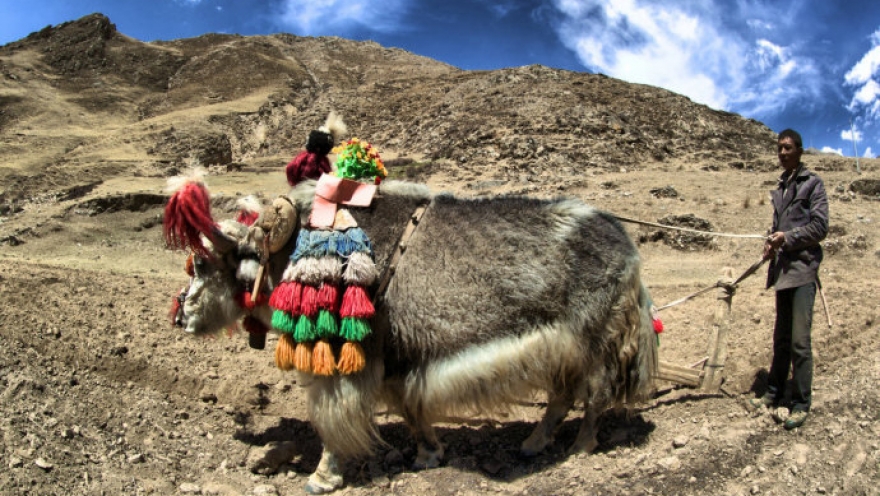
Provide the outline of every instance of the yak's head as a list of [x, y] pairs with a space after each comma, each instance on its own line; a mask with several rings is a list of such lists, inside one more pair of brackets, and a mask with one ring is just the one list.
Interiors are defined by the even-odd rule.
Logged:
[[278, 199], [258, 212], [251, 208], [243, 208], [236, 219], [216, 223], [210, 213], [210, 199], [206, 187], [199, 179], [187, 178], [171, 197], [165, 209], [164, 228], [166, 243], [169, 247], [190, 250], [186, 268], [191, 283], [176, 296], [172, 309], [173, 323], [187, 332], [196, 335], [215, 333], [235, 326], [238, 320], [256, 310], [258, 306], [265, 307], [266, 297], [258, 292], [257, 297], [252, 297], [261, 262], [266, 262], [270, 255], [288, 242], [299, 224], [296, 209], [289, 201]]

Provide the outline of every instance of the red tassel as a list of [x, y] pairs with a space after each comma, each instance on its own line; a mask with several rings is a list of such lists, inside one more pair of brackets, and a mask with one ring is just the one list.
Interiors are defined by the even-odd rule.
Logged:
[[318, 308], [330, 311], [331, 313], [335, 313], [338, 311], [339, 303], [339, 288], [334, 284], [324, 282], [318, 290], [317, 299], [317, 304]]
[[235, 219], [238, 222], [243, 224], [247, 226], [252, 226], [255, 222], [259, 216], [259, 212], [256, 212], [244, 210], [240, 210], [237, 215]]
[[302, 285], [297, 282], [283, 282], [274, 289], [272, 294], [268, 301], [269, 306], [275, 309], [285, 311], [293, 315], [298, 315], [300, 312], [300, 302], [302, 289]]
[[375, 309], [366, 291], [362, 286], [354, 285], [349, 285], [346, 290], [342, 300], [342, 304], [339, 312], [341, 317], [351, 317], [365, 319], [369, 319], [373, 317]]
[[281, 309], [281, 302], [288, 298], [291, 290], [290, 283], [284, 282], [275, 287], [270, 297], [269, 302], [269, 306], [275, 309]]
[[307, 285], [303, 285], [302, 292], [301, 303], [299, 311], [300, 314], [305, 315], [310, 318], [316, 317], [319, 309], [317, 304], [318, 298], [318, 291], [315, 286]]
[[211, 254], [203, 244], [200, 235], [204, 233], [209, 236], [217, 226], [211, 214], [210, 196], [204, 184], [200, 182], [188, 181], [176, 192], [172, 195], [165, 207], [163, 219], [163, 234], [168, 247], [174, 249], [182, 249], [191, 248], [194, 253], [205, 258], [212, 258]]

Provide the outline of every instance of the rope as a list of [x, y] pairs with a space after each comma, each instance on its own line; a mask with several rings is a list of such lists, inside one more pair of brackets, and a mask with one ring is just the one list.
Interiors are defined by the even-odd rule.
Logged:
[[767, 261], [763, 258], [753, 264], [737, 278], [734, 282], [728, 283], [721, 281], [716, 282], [714, 285], [701, 289], [696, 292], [657, 308], [658, 311], [683, 303], [699, 295], [716, 288], [728, 288], [728, 290], [733, 290], [742, 281], [756, 272], [759, 267]]
[[631, 223], [667, 229], [675, 230], [697, 234], [701, 234], [720, 237], [748, 238], [751, 239], [765, 239], [765, 236], [753, 234], [733, 234], [712, 232], [667, 225], [632, 219], [612, 214], [616, 218], [621, 221]]

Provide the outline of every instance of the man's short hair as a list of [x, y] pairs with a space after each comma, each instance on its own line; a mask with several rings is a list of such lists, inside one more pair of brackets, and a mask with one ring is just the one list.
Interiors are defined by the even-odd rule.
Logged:
[[798, 149], [803, 149], [802, 139], [800, 134], [796, 131], [790, 128], [782, 131], [778, 134], [777, 142], [785, 138], [791, 138]]

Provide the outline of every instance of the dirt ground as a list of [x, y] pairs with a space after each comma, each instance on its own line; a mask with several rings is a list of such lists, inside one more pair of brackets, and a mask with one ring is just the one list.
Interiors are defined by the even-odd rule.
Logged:
[[[119, 176], [75, 198], [32, 198], [11, 208], [0, 220], [0, 285], [3, 297], [0, 314], [0, 494], [300, 494], [320, 455], [320, 442], [308, 422], [297, 376], [274, 368], [271, 337], [266, 350], [251, 350], [243, 332], [212, 340], [195, 340], [170, 327], [167, 315], [172, 296], [186, 283], [183, 254], [164, 249], [161, 233], [164, 178]], [[541, 415], [543, 398], [524, 398], [522, 405], [496, 416], [440, 425], [439, 434], [446, 447], [446, 461], [438, 470], [412, 471], [415, 448], [400, 418], [379, 412], [377, 418], [386, 442], [373, 457], [347, 463], [345, 495], [590, 494], [776, 494], [877, 494], [880, 477], [880, 310], [875, 299], [880, 287], [880, 253], [876, 225], [880, 218], [880, 201], [849, 191], [855, 170], [819, 170], [829, 190], [832, 228], [821, 273], [829, 313], [817, 298], [813, 329], [815, 369], [813, 413], [803, 427], [788, 433], [765, 412], [749, 412], [744, 403], [765, 387], [774, 312], [772, 292], [763, 290], [764, 270], [742, 282], [733, 298], [728, 353], [721, 393], [705, 394], [697, 389], [660, 381], [656, 397], [630, 413], [609, 412], [601, 418], [600, 446], [594, 454], [566, 456], [564, 449], [576, 432], [581, 411], [573, 411], [549, 452], [529, 461], [517, 457], [518, 445]], [[575, 187], [539, 188], [532, 194], [575, 196], [620, 216], [654, 222], [666, 216], [690, 214], [709, 221], [717, 233], [764, 234], [770, 219], [768, 196], [776, 171], [704, 170], [694, 164], [668, 164], [649, 171], [597, 172]], [[725, 272], [736, 277], [760, 257], [761, 240], [718, 236], [710, 248], [676, 249], [651, 237], [656, 228], [627, 224], [644, 257], [644, 279], [659, 306], [713, 285]], [[662, 311], [661, 360], [686, 367], [705, 358], [714, 313], [719, 305], [714, 290]], [[276, 171], [220, 173], [207, 178], [213, 195], [229, 197], [259, 192], [268, 198], [286, 191], [282, 162]], [[508, 185], [489, 192], [437, 174], [428, 181], [432, 188], [466, 195], [502, 192]], [[284, 460], [277, 471], [266, 470], [253, 461], [267, 454]], [[865, 161], [861, 178], [878, 176], [877, 161]], [[676, 195], [657, 198], [656, 188]], [[217, 209], [220, 218], [233, 213]]]

